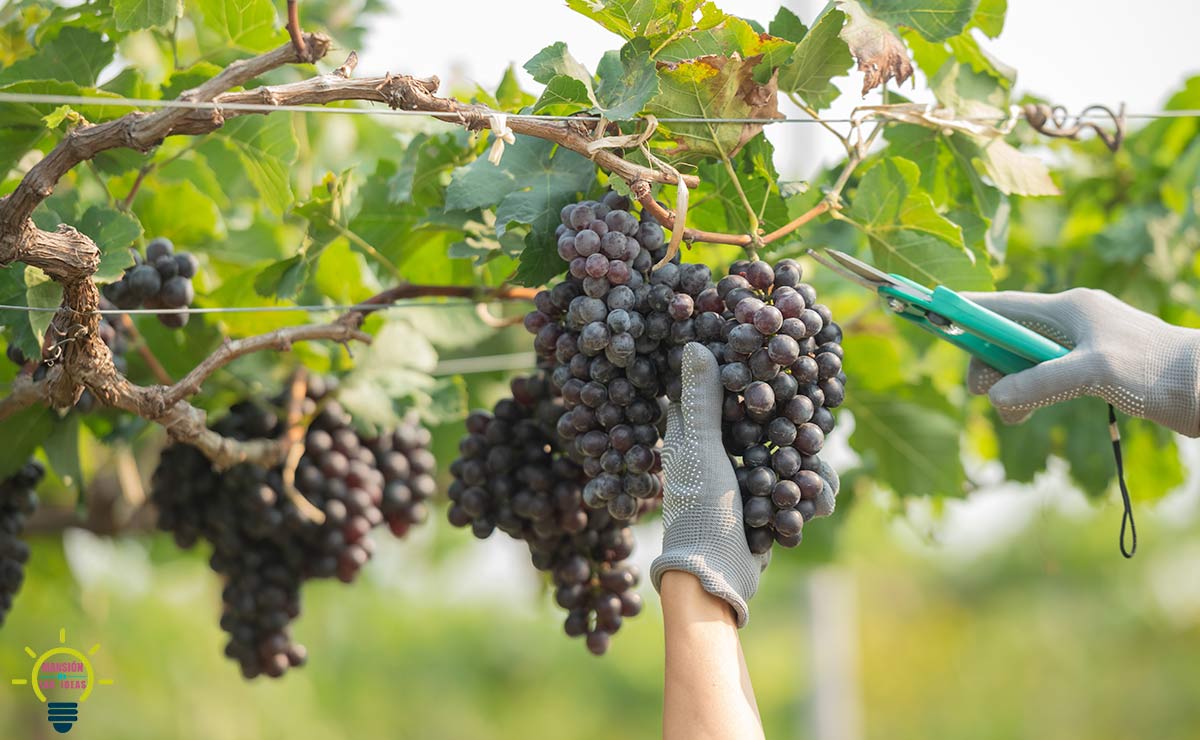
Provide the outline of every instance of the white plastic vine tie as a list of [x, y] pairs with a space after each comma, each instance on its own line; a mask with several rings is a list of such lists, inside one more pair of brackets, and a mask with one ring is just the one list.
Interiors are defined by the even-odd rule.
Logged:
[[506, 144], [511, 145], [516, 143], [515, 135], [512, 129], [507, 126], [507, 114], [500, 112], [494, 112], [489, 115], [492, 132], [494, 138], [493, 143], [488, 155], [488, 161], [498, 166], [503, 155]]
[[593, 159], [598, 152], [602, 150], [620, 148], [642, 148], [655, 132], [658, 126], [658, 121], [654, 115], [645, 116], [646, 126], [642, 132], [634, 134], [601, 137], [588, 142], [586, 148], [589, 155]]

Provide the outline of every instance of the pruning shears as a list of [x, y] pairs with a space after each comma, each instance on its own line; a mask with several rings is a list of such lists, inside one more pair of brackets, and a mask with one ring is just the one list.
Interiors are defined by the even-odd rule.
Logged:
[[1027, 369], [1039, 363], [1064, 356], [1069, 350], [1053, 341], [965, 298], [945, 286], [938, 286], [931, 290], [901, 275], [885, 273], [866, 263], [840, 251], [826, 248], [823, 255], [811, 249], [808, 253], [820, 263], [842, 276], [877, 292], [885, 301], [890, 310], [927, 331], [961, 348], [1002, 373], [1011, 374]]

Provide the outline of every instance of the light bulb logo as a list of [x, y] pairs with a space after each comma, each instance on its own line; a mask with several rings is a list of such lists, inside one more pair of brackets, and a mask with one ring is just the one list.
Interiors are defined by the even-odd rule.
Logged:
[[95, 680], [94, 670], [89, 657], [96, 654], [101, 647], [97, 643], [85, 654], [66, 645], [66, 629], [59, 630], [59, 645], [39, 654], [32, 647], [25, 647], [25, 653], [35, 660], [29, 679], [15, 678], [10, 682], [15, 686], [32, 685], [36, 698], [47, 706], [48, 721], [56, 732], [63, 734], [69, 732], [79, 718], [79, 705], [86, 701], [95, 685], [113, 685], [113, 679]]

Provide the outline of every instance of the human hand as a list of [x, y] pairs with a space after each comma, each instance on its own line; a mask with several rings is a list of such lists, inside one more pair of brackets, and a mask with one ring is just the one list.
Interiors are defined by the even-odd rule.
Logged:
[[652, 563], [651, 578], [656, 589], [661, 589], [662, 575], [669, 570], [682, 570], [697, 576], [704, 590], [728, 602], [736, 613], [739, 628], [749, 619], [747, 603], [757, 589], [759, 575], [766, 566], [770, 555], [752, 555], [745, 539], [742, 504], [736, 476], [722, 441], [721, 410], [724, 391], [720, 382], [717, 362], [709, 350], [694, 341], [685, 347], [682, 360], [682, 401], [670, 404], [662, 457], [665, 482], [663, 509], [664, 534], [662, 554]]
[[1021, 423], [1036, 409], [1083, 395], [1099, 396], [1128, 415], [1146, 418], [1190, 437], [1200, 436], [1200, 331], [1173, 326], [1152, 315], [1132, 307], [1100, 290], [1078, 288], [1055, 294], [1017, 292], [963, 293], [965, 297], [1072, 349], [1066, 356], [1039, 364], [1030, 369], [1007, 376], [972, 357], [967, 382], [972, 393], [987, 394], [1004, 422]]

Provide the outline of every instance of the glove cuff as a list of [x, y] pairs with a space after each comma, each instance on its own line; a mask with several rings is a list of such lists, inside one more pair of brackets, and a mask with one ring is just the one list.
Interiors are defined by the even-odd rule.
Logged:
[[685, 571], [697, 577], [705, 591], [724, 600], [732, 606], [736, 614], [738, 628], [743, 627], [748, 621], [748, 601], [757, 590], [762, 564], [751, 554], [745, 541], [742, 525], [731, 512], [728, 517], [689, 511], [683, 516], [676, 517], [665, 530], [662, 554], [652, 562], [650, 575], [655, 591], [660, 591], [663, 574], [671, 570]]
[[1190, 437], [1200, 436], [1200, 331], [1173, 327], [1171, 332], [1151, 347], [1152, 359], [1150, 377], [1146, 378], [1149, 400], [1148, 417], [1175, 431]]

